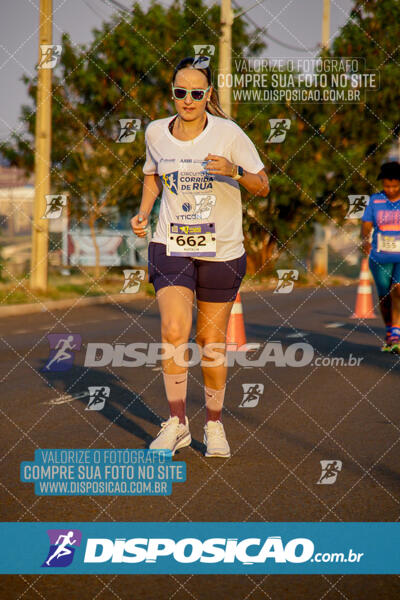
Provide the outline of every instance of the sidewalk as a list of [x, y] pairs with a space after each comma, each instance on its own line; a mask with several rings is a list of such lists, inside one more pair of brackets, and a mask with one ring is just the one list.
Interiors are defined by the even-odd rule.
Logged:
[[62, 309], [69, 308], [73, 306], [79, 308], [83, 306], [87, 306], [99, 304], [123, 304], [128, 303], [136, 299], [151, 298], [151, 296], [145, 292], [139, 292], [135, 294], [127, 294], [123, 293], [115, 294], [108, 294], [101, 296], [97, 296], [87, 297], [83, 296], [70, 298], [62, 300], [39, 301], [36, 303], [26, 304], [22, 303], [18, 304], [0, 306], [0, 318], [11, 316], [16, 316], [24, 314], [30, 314]]

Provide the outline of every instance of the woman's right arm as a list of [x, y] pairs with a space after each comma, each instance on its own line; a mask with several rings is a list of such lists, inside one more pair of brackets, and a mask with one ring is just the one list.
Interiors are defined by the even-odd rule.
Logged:
[[146, 228], [148, 223], [148, 218], [154, 205], [156, 199], [162, 191], [162, 185], [161, 180], [158, 174], [152, 174], [148, 175], [145, 175], [143, 185], [142, 198], [138, 214], [133, 217], [130, 222], [133, 232], [139, 237], [145, 237], [147, 234]]

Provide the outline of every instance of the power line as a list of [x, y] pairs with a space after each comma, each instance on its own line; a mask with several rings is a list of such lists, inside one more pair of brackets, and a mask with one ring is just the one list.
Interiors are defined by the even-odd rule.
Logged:
[[103, 20], [106, 17], [100, 13], [89, 4], [88, 0], [82, 0], [87, 7], [95, 14], [100, 18]]
[[100, 0], [110, 8], [116, 7], [118, 10], [130, 15], [131, 15], [131, 11], [130, 11], [124, 6], [116, 0]]
[[[256, 23], [246, 14], [245, 19], [254, 27], [264, 33], [262, 34], [272, 41], [288, 49], [296, 51], [305, 52], [311, 52], [315, 50], [319, 47], [319, 44], [312, 48], [308, 48], [298, 47], [281, 41], [270, 34], [266, 32], [267, 27], [262, 28]], [[237, 9], [243, 8], [234, 0], [231, 1]], [[237, 16], [241, 16], [245, 13], [242, 13]]]
[[[266, 31], [267, 27], [262, 28], [260, 29], [259, 25], [252, 20], [247, 14], [247, 9], [245, 12], [241, 11], [237, 16], [241, 17], [246, 14], [245, 19], [254, 27], [264, 33], [262, 34], [275, 43], [293, 51], [306, 52], [312, 52], [319, 48], [319, 44], [317, 44], [311, 48], [305, 48], [296, 46], [283, 42], [277, 38], [273, 36]], [[114, 7], [123, 12], [130, 15], [131, 13], [128, 9], [116, 0], [101, 0], [104, 4], [110, 8]], [[237, 9], [241, 10], [243, 8], [234, 0], [231, 1]], [[250, 8], [253, 8], [262, 2], [258, 2]]]
[[297, 47], [293, 45], [287, 44], [281, 41], [269, 34], [265, 32], [265, 36], [276, 43], [288, 49], [297, 51], [308, 52], [312, 52], [318, 49], [321, 46], [317, 43], [314, 47], [310, 48]]

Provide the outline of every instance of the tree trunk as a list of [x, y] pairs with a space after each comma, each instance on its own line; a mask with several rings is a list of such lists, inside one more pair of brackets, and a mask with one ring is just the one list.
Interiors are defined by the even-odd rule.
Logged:
[[249, 244], [246, 244], [247, 256], [247, 270], [250, 275], [270, 274], [274, 269], [275, 261], [272, 257], [276, 249], [277, 243], [274, 237], [268, 234], [266, 234], [260, 246], [257, 250], [252, 249]]
[[261, 250], [262, 272], [266, 274], [270, 274], [274, 271], [276, 259], [273, 256], [277, 246], [277, 242], [274, 236], [268, 236], [268, 241], [264, 241], [263, 246]]

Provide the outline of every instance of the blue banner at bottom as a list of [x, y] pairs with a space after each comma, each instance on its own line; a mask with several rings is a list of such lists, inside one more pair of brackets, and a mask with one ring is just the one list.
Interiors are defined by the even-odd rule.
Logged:
[[258, 522], [241, 523], [223, 522], [178, 522], [172, 523], [128, 522], [54, 523], [5, 522], [0, 524], [1, 547], [0, 556], [0, 574], [7, 574], [268, 574], [400, 574], [400, 524], [395, 522], [336, 523]]

